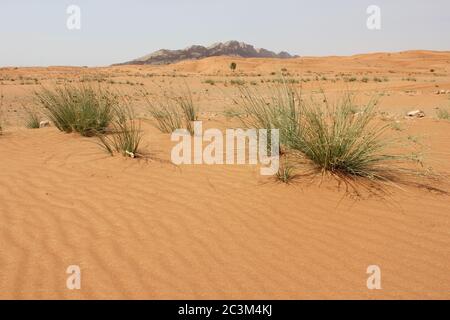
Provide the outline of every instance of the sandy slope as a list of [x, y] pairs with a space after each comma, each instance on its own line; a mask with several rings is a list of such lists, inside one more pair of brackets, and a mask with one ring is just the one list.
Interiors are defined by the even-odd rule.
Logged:
[[[326, 179], [319, 185], [317, 180], [301, 177], [292, 185], [287, 186], [260, 175], [257, 166], [174, 166], [168, 162], [171, 145], [168, 135], [161, 134], [146, 122], [144, 126], [146, 150], [152, 153], [149, 161], [107, 156], [92, 139], [60, 133], [54, 128], [31, 130], [22, 128], [23, 103], [32, 104], [29, 94], [36, 86], [4, 80], [6, 131], [0, 139], [0, 299], [19, 298], [270, 298], [450, 298], [450, 203], [448, 179], [446, 174], [450, 173], [450, 122], [433, 120], [435, 107], [448, 105], [448, 95], [434, 95], [436, 89], [449, 89], [450, 53], [415, 52], [347, 57], [303, 58], [286, 65], [290, 72], [337, 73], [387, 75], [392, 79], [387, 83], [359, 83], [356, 87], [363, 97], [383, 88], [390, 93], [383, 98], [382, 108], [397, 116], [414, 107], [424, 108], [427, 113], [426, 119], [407, 121], [399, 116], [405, 129], [401, 134], [422, 135], [422, 142], [428, 147], [426, 163], [443, 175], [440, 182], [428, 182], [424, 185], [404, 185], [402, 190], [387, 187], [388, 194], [382, 197], [368, 194], [361, 189], [361, 198], [347, 193], [334, 181]], [[229, 106], [221, 91], [232, 92], [233, 88], [201, 83], [219, 69], [224, 73], [231, 58], [215, 58], [163, 67], [79, 69], [75, 68], [21, 69], [1, 69], [1, 77], [36, 76], [45, 84], [57, 78], [78, 79], [80, 74], [109, 73], [118, 81], [128, 79], [142, 81], [147, 89], [155, 82], [165, 86], [171, 81], [188, 82], [197, 93], [198, 100], [208, 113], [202, 115], [208, 126], [223, 128], [236, 125], [213, 114]], [[263, 77], [283, 67], [286, 61], [238, 60], [238, 65], [249, 73], [263, 73]], [[79, 264], [82, 271], [82, 291], [71, 291], [66, 288], [66, 267]], [[380, 265], [382, 273], [382, 291], [369, 291], [366, 286], [368, 265]], [[142, 79], [129, 73], [169, 73], [174, 68], [189, 75], [180, 79], [158, 76]], [[320, 87], [338, 91], [345, 87], [341, 82], [314, 82], [306, 84], [308, 91]], [[405, 82], [400, 79], [412, 74], [417, 82]], [[117, 85], [126, 92], [132, 92], [136, 87]], [[438, 76], [430, 75], [430, 68], [434, 68]], [[139, 109], [140, 103], [137, 99], [134, 106]]]
[[[32, 130], [18, 129], [1, 137], [0, 152], [3, 156], [0, 162], [0, 298], [337, 298], [450, 298], [449, 266], [450, 256], [450, 202], [448, 196], [420, 188], [406, 187], [406, 191], [394, 191], [391, 197], [357, 199], [344, 195], [334, 183], [310, 184], [306, 178], [291, 186], [281, 185], [260, 176], [256, 167], [247, 166], [187, 167], [177, 168], [163, 161], [167, 156], [170, 143], [167, 136], [159, 134], [146, 125], [148, 149], [155, 151], [151, 162], [108, 157], [89, 139], [60, 133], [55, 129]], [[449, 123], [424, 121], [418, 126], [432, 127], [433, 150], [448, 150], [450, 143], [448, 137]], [[82, 291], [74, 292], [65, 289], [65, 269], [74, 263], [82, 268]], [[366, 289], [366, 267], [373, 263], [382, 268], [382, 290], [377, 293]], [[444, 167], [449, 170], [447, 153]]]

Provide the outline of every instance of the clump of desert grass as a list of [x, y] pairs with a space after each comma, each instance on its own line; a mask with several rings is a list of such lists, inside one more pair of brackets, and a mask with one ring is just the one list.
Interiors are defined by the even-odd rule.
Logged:
[[25, 126], [30, 129], [35, 129], [40, 128], [40, 126], [41, 118], [39, 113], [37, 110], [30, 108], [25, 108], [26, 117], [25, 118]]
[[57, 128], [61, 131], [68, 133], [77, 132], [83, 136], [92, 136], [105, 131], [114, 117], [114, 112], [118, 105], [118, 96], [110, 90], [85, 84], [80, 85], [69, 85], [57, 86], [50, 88], [42, 87], [39, 91], [35, 92], [35, 96], [40, 104], [44, 107], [45, 113]]
[[[349, 92], [345, 93], [332, 104], [323, 92], [317, 98], [311, 97], [306, 100], [297, 88], [285, 82], [280, 86], [270, 87], [268, 96], [248, 88], [242, 88], [240, 98], [237, 102], [242, 106], [248, 116], [241, 119], [247, 127], [272, 129], [279, 129], [280, 145], [284, 152], [293, 154], [298, 158], [303, 157], [322, 173], [330, 173], [336, 176], [345, 177], [361, 177], [373, 180], [392, 181], [396, 175], [408, 171], [408, 162], [418, 163], [419, 157], [413, 152], [407, 151], [402, 147], [398, 153], [396, 146], [404, 147], [404, 141], [389, 138], [393, 130], [389, 124], [382, 123], [377, 117], [378, 97], [374, 97], [365, 105], [355, 112], [354, 98]], [[286, 180], [291, 172], [282, 167], [283, 171], [279, 174], [281, 181]]]
[[446, 109], [442, 108], [439, 108], [436, 113], [438, 119], [443, 120], [450, 120], [450, 111]]
[[127, 105], [127, 106], [118, 107], [114, 111], [114, 116], [109, 127], [107, 132], [98, 132], [97, 136], [99, 139], [99, 144], [106, 152], [112, 156], [117, 153], [125, 157], [137, 158], [143, 156], [140, 152], [140, 146], [142, 138], [141, 124], [139, 120], [135, 118], [134, 113], [131, 107]]
[[228, 107], [230, 108], [226, 108], [223, 112], [223, 114], [227, 119], [238, 118], [244, 116], [244, 115], [243, 111], [234, 108]]
[[151, 98], [148, 94], [144, 94], [147, 104], [147, 108], [150, 114], [155, 121], [155, 127], [164, 133], [171, 133], [177, 129], [187, 129], [192, 135], [194, 131], [193, 122], [198, 119], [198, 109], [193, 100], [190, 89], [187, 86], [186, 89], [181, 89], [178, 94], [172, 89], [167, 92], [164, 92], [162, 96], [155, 98]]
[[276, 179], [281, 182], [287, 184], [291, 183], [296, 177], [295, 166], [288, 160], [287, 156], [282, 157], [284, 158], [282, 162], [280, 162], [280, 165], [278, 170], [276, 174], [275, 175]]

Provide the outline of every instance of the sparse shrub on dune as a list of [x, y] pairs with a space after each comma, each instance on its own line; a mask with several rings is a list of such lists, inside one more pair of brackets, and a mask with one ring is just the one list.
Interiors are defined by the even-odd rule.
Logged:
[[50, 89], [43, 87], [35, 93], [37, 100], [44, 108], [46, 114], [58, 129], [67, 133], [77, 132], [84, 136], [92, 136], [105, 130], [111, 122], [114, 116], [114, 111], [118, 105], [118, 99], [117, 95], [107, 89], [85, 85], [75, 86], [71, 85], [57, 86]]
[[240, 117], [244, 115], [243, 112], [243, 111], [233, 108], [226, 108], [223, 112], [224, 116], [228, 119], [230, 119], [236, 117]]
[[125, 157], [129, 157], [134, 158], [142, 156], [139, 149], [142, 137], [142, 134], [140, 120], [135, 119], [133, 110], [128, 105], [115, 109], [114, 116], [109, 127], [108, 132], [100, 132], [96, 134], [99, 139], [99, 145], [108, 153], [113, 156], [116, 153], [123, 155]]
[[439, 119], [446, 120], [450, 120], [450, 111], [446, 109], [440, 108], [437, 111], [437, 118]]
[[149, 106], [148, 110], [155, 121], [155, 127], [164, 133], [171, 133], [175, 130], [183, 127], [183, 117], [179, 110], [171, 103], [167, 101], [163, 101], [159, 100], [148, 104]]
[[216, 82], [212, 79], [207, 79], [203, 82], [206, 84], [209, 84], [213, 86], [214, 86]]
[[40, 128], [40, 116], [38, 112], [34, 109], [25, 108], [26, 115], [25, 124], [27, 128], [31, 129], [35, 129]]
[[257, 91], [246, 88], [241, 90], [241, 104], [248, 115], [243, 121], [248, 127], [275, 129], [280, 129], [280, 144], [284, 152], [291, 152], [297, 156], [306, 158], [323, 173], [327, 172], [342, 176], [364, 177], [375, 180], [390, 180], [393, 175], [404, 171], [403, 163], [408, 162], [417, 162], [417, 157], [412, 153], [405, 152], [395, 153], [392, 148], [400, 142], [389, 138], [390, 126], [382, 123], [376, 118], [376, 108], [378, 99], [374, 98], [356, 113], [354, 111], [354, 104], [352, 96], [348, 93], [331, 105], [324, 93], [318, 100], [312, 98], [305, 102], [299, 91], [285, 82], [281, 87], [271, 88], [270, 98], [265, 97]]
[[246, 84], [245, 80], [237, 79], [234, 79], [230, 80], [230, 83], [231, 85], [242, 86]]
[[287, 159], [286, 157], [285, 157], [283, 162], [281, 163], [278, 171], [275, 176], [278, 181], [288, 184], [296, 177], [295, 170], [295, 166], [290, 163]]
[[149, 112], [156, 122], [155, 125], [162, 133], [171, 133], [177, 129], [186, 129], [193, 135], [193, 122], [198, 119], [198, 109], [193, 101], [191, 92], [188, 88], [180, 94], [177, 94], [172, 90], [163, 94], [163, 96], [158, 98], [150, 98], [149, 95], [144, 95], [147, 102], [148, 110]]

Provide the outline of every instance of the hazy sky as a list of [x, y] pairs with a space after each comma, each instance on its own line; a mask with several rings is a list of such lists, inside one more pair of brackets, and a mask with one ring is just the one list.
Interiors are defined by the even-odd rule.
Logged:
[[[276, 51], [284, 50], [298, 55], [342, 55], [378, 51], [397, 51], [415, 49], [450, 50], [450, 0], [241, 0], [69, 0], [0, 0], [0, 66], [103, 65], [131, 60], [161, 48], [178, 49], [194, 44], [209, 45], [218, 41], [237, 40]], [[369, 30], [366, 26], [368, 15], [365, 11], [369, 5], [378, 5], [381, 9], [381, 30]], [[69, 16], [66, 12], [68, 6], [74, 4], [81, 8], [81, 30], [69, 30], [65, 24]]]

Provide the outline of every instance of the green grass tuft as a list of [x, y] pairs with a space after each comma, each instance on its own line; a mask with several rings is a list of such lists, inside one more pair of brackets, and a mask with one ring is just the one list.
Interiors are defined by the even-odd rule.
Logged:
[[145, 95], [149, 112], [156, 122], [155, 125], [162, 133], [171, 133], [177, 129], [187, 129], [192, 135], [194, 130], [192, 123], [198, 119], [198, 110], [193, 101], [192, 95], [189, 88], [179, 96], [172, 91], [163, 95], [162, 98], [152, 99], [147, 95]]
[[382, 123], [376, 118], [378, 98], [374, 98], [355, 114], [354, 109], [355, 104], [351, 95], [346, 94], [332, 105], [323, 93], [318, 103], [313, 97], [306, 102], [302, 99], [302, 94], [286, 83], [280, 87], [271, 88], [271, 93], [268, 99], [257, 91], [246, 88], [241, 90], [241, 99], [240, 103], [249, 116], [242, 121], [249, 127], [275, 129], [280, 129], [280, 143], [282, 147], [300, 154], [308, 159], [322, 172], [330, 172], [337, 175], [357, 176], [372, 179], [388, 180], [395, 168], [394, 164], [398, 164], [404, 161], [415, 161], [415, 157], [406, 153], [396, 153], [391, 150], [395, 142], [387, 137], [390, 126]]
[[284, 162], [280, 165], [278, 172], [276, 174], [276, 179], [281, 182], [288, 184], [296, 177], [295, 171], [295, 167], [285, 158]]
[[104, 150], [112, 156], [116, 153], [120, 154], [126, 157], [136, 158], [141, 156], [139, 148], [142, 138], [142, 134], [140, 121], [135, 119], [133, 111], [130, 107], [116, 108], [114, 118], [111, 122], [110, 129], [110, 133], [100, 132], [96, 134], [99, 139], [99, 145], [104, 148]]
[[34, 93], [38, 101], [45, 109], [45, 113], [59, 130], [68, 133], [77, 132], [84, 136], [93, 136], [100, 132], [104, 132], [110, 123], [114, 116], [114, 111], [118, 104], [118, 96], [108, 90], [103, 88], [86, 85], [75, 86], [71, 85], [59, 86], [50, 89], [42, 87], [40, 91]]
[[28, 108], [25, 109], [26, 113], [26, 120], [25, 118], [26, 123], [25, 124], [27, 128], [32, 129], [36, 129], [40, 128], [40, 116], [38, 112], [36, 110], [32, 109], [26, 109]]
[[449, 110], [445, 109], [438, 109], [437, 111], [437, 115], [438, 119], [446, 120], [450, 120], [450, 114]]

